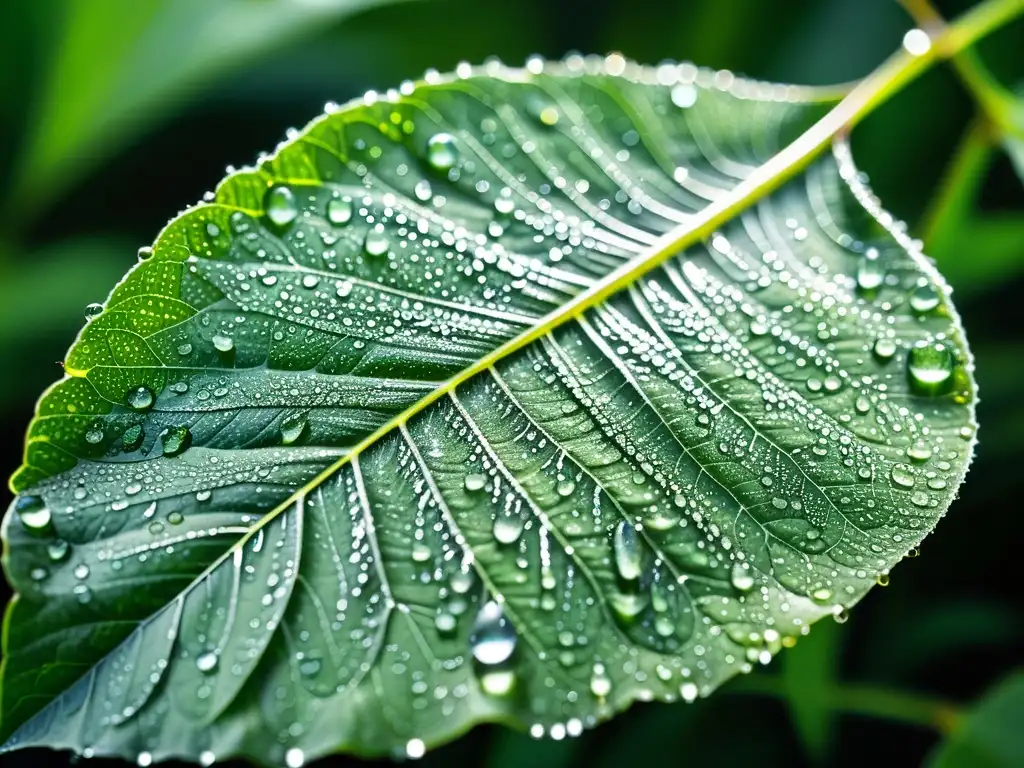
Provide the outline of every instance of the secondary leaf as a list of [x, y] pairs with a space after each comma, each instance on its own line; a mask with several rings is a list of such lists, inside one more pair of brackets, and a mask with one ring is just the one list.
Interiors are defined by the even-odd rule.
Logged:
[[[237, 755], [294, 766], [332, 750], [415, 755], [483, 720], [507, 721], [556, 738], [579, 733], [638, 699], [692, 700], [771, 656], [815, 621], [851, 606], [935, 525], [963, 477], [974, 439], [971, 361], [941, 278], [867, 189], [844, 144], [784, 188], [750, 206], [734, 190], [828, 107], [811, 92], [675, 65], [645, 70], [615, 56], [509, 70], [494, 63], [330, 111], [253, 169], [227, 177], [215, 198], [174, 220], [83, 331], [66, 358], [67, 375], [41, 401], [13, 487], [20, 493], [5, 521], [7, 573], [20, 594], [7, 616], [2, 694], [4, 749], [40, 744], [148, 761], [178, 756], [206, 761]], [[693, 225], [708, 202], [732, 205], [733, 218], [701, 244]]]
[[981, 700], [931, 758], [928, 764], [934, 768], [1009, 768], [1020, 765], [1024, 758], [1024, 738], [1020, 730], [1021, 713], [1024, 708], [1024, 673], [1018, 671], [1002, 681]]
[[104, 0], [98, 3], [61, 2], [54, 51], [58, 52], [50, 64], [42, 94], [34, 102], [38, 105], [16, 194], [10, 205], [34, 211], [117, 145], [159, 119], [188, 93], [258, 54], [312, 32], [318, 27], [378, 4], [381, 0], [261, 0], [221, 0], [212, 3], [205, 0]]

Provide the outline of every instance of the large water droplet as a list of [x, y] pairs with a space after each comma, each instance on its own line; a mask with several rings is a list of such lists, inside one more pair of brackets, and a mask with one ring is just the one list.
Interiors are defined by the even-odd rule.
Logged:
[[287, 225], [294, 221], [298, 214], [298, 209], [294, 193], [288, 187], [276, 186], [268, 190], [264, 199], [264, 208], [267, 216], [273, 224], [282, 227]]
[[908, 357], [908, 371], [911, 383], [920, 391], [931, 394], [940, 392], [951, 376], [953, 371], [953, 357], [947, 346], [942, 343], [933, 343], [912, 348]]
[[643, 556], [637, 532], [634, 526], [626, 521], [621, 521], [615, 531], [613, 538], [613, 547], [616, 566], [621, 578], [627, 581], [635, 581], [641, 576], [643, 567]]
[[192, 440], [192, 436], [188, 427], [182, 426], [171, 426], [166, 428], [160, 433], [159, 438], [161, 442], [163, 455], [169, 457], [177, 456], [184, 451], [190, 446]]
[[328, 219], [332, 224], [339, 225], [345, 225], [351, 221], [353, 213], [353, 207], [351, 201], [347, 199], [333, 199], [328, 202], [327, 209], [327, 215]]
[[219, 663], [219, 657], [217, 653], [213, 651], [208, 651], [199, 655], [196, 659], [196, 665], [197, 669], [205, 674], [209, 674], [215, 671]]
[[29, 532], [35, 534], [44, 534], [48, 532], [53, 524], [50, 510], [41, 496], [35, 495], [18, 496], [15, 505], [15, 511], [24, 528]]
[[300, 413], [289, 416], [282, 420], [280, 427], [281, 438], [284, 445], [290, 445], [294, 443], [302, 436], [307, 424], [306, 414]]
[[439, 133], [429, 138], [427, 145], [427, 159], [429, 164], [437, 170], [446, 171], [454, 167], [458, 158], [458, 151], [454, 137], [447, 133]]
[[467, 474], [464, 480], [465, 489], [470, 492], [474, 492], [482, 490], [485, 487], [487, 479], [485, 475], [477, 473]]
[[129, 406], [133, 409], [139, 411], [143, 411], [149, 409], [154, 404], [154, 396], [152, 391], [146, 386], [139, 386], [129, 392], [126, 398]]
[[288, 768], [301, 768], [305, 762], [305, 758], [303, 750], [294, 747], [287, 750], [285, 754], [285, 763]]
[[390, 246], [389, 241], [385, 234], [375, 229], [370, 229], [367, 233], [364, 242], [364, 249], [366, 253], [372, 256], [381, 256], [387, 253]]
[[511, 544], [516, 542], [522, 533], [524, 528], [524, 522], [520, 515], [512, 513], [512, 514], [499, 513], [495, 519], [493, 525], [493, 533], [498, 542], [504, 544]]
[[748, 591], [753, 588], [755, 582], [753, 572], [749, 567], [742, 563], [737, 562], [733, 566], [731, 572], [731, 580], [734, 587], [738, 590], [744, 592]]
[[870, 293], [881, 285], [885, 277], [885, 269], [881, 258], [877, 250], [871, 249], [863, 256], [858, 265], [856, 277], [858, 288], [865, 293]]
[[85, 309], [85, 316], [87, 320], [91, 320], [103, 312], [103, 305], [99, 303], [89, 303]]
[[234, 348], [234, 342], [229, 336], [222, 334], [217, 334], [212, 337], [212, 342], [214, 346], [219, 352], [226, 353], [231, 352]]
[[517, 637], [515, 630], [507, 620], [500, 604], [492, 600], [485, 603], [480, 609], [475, 619], [470, 638], [471, 651], [475, 659], [483, 665], [491, 666], [503, 663], [509, 659], [516, 647]]
[[894, 355], [897, 349], [897, 345], [892, 339], [886, 338], [878, 338], [874, 344], [873, 349], [873, 353], [878, 360], [885, 362], [891, 359]]
[[935, 288], [929, 282], [914, 288], [910, 295], [909, 301], [911, 306], [916, 312], [921, 313], [929, 312], [934, 309], [939, 305], [939, 297]]
[[144, 432], [143, 428], [139, 423], [126, 429], [122, 436], [123, 451], [130, 452], [137, 450], [140, 446], [144, 437]]

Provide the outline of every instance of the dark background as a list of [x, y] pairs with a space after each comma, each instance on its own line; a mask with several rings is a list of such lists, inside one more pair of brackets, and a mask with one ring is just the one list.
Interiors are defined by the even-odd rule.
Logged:
[[[615, 50], [647, 64], [673, 57], [770, 80], [826, 85], [865, 76], [897, 47], [911, 22], [893, 0], [420, 0], [378, 5], [351, 15], [326, 12], [304, 24], [313, 0], [4, 0], [0, 9], [0, 372], [0, 474], [16, 469], [35, 399], [61, 372], [57, 364], [83, 321], [83, 307], [105, 295], [171, 216], [215, 186], [228, 164], [243, 165], [320, 112], [324, 104], [391, 87], [432, 67], [443, 71], [493, 55], [517, 64], [531, 54], [606, 53]], [[843, 627], [823, 627], [768, 668], [790, 695], [757, 695], [729, 689], [693, 706], [640, 705], [581, 738], [560, 743], [540, 742], [494, 727], [481, 727], [424, 759], [429, 764], [611, 766], [644, 762], [786, 765], [920, 764], [940, 738], [934, 729], [831, 711], [817, 692], [825, 685], [869, 685], [968, 703], [1021, 663], [1024, 644], [1022, 453], [1024, 446], [1024, 321], [1024, 190], [1005, 154], [996, 148], [967, 170], [979, 191], [942, 215], [948, 233], [925, 247], [949, 278], [976, 357], [980, 394], [980, 447], [960, 498], [914, 559], [895, 569], [890, 586], [872, 591]], [[975, 106], [948, 67], [934, 69], [874, 114], [854, 134], [854, 153], [884, 203], [920, 236]], [[1018, 21], [980, 46], [985, 62], [1006, 86], [1024, 81], [1023, 24]], [[220, 30], [228, 13], [269, 15], [273, 22], [235, 57]], [[67, 756], [40, 752], [3, 757], [7, 766], [67, 765]], [[953, 0], [935, 4], [950, 18], [971, 3]], [[197, 51], [210, 57], [175, 80]], [[345, 6], [344, 0], [318, 0], [321, 8]]]

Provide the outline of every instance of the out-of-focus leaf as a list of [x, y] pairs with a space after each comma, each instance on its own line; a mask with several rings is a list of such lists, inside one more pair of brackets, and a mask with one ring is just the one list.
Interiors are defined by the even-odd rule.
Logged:
[[388, 0], [132, 0], [62, 0], [63, 13], [46, 82], [39, 95], [24, 160], [10, 205], [18, 216], [35, 212], [82, 173], [137, 133], [180, 107], [189, 93], [271, 47], [281, 45], [348, 15]]
[[[893, 680], [910, 679], [922, 668], [970, 648], [988, 648], [1008, 645], [1021, 637], [1022, 620], [1013, 606], [977, 599], [966, 601], [948, 601], [936, 604], [920, 604], [909, 610], [906, 606], [895, 606], [878, 624], [885, 626], [901, 626], [898, 632], [886, 632], [870, 638], [865, 649], [864, 670], [873, 678]], [[985, 443], [987, 448], [991, 437], [987, 429]]]
[[955, 730], [939, 748], [929, 761], [930, 768], [1020, 768], [1024, 763], [1024, 671], [1018, 671], [998, 684], [979, 701], [957, 726]]
[[[855, 603], [937, 523], [955, 496], [972, 452], [974, 393], [969, 351], [943, 281], [876, 201], [842, 140], [809, 167], [790, 165], [789, 144], [830, 108], [813, 90], [766, 87], [685, 65], [644, 69], [615, 56], [508, 69], [496, 64], [429, 78], [386, 99], [361, 99], [316, 120], [258, 165], [225, 178], [214, 199], [178, 216], [85, 327], [66, 358], [67, 375], [41, 400], [13, 486], [20, 494], [5, 519], [7, 574], [19, 593], [6, 618], [2, 695], [4, 750], [41, 744], [152, 761], [178, 756], [204, 761], [236, 755], [293, 766], [336, 750], [416, 756], [482, 721], [513, 722], [557, 741], [613, 716], [636, 700], [693, 700], [773, 654], [813, 623]], [[722, 218], [699, 223], [711, 204]]]
[[816, 762], [824, 761], [834, 736], [836, 720], [834, 710], [830, 705], [832, 689], [836, 686], [843, 636], [836, 622], [823, 621], [816, 624], [810, 634], [799, 639], [795, 647], [783, 655], [782, 679], [791, 718], [795, 729], [809, 757]]
[[70, 340], [81, 325], [85, 306], [91, 302], [101, 301], [109, 292], [109, 288], [132, 262], [134, 250], [127, 242], [115, 237], [94, 237], [61, 242], [31, 254], [9, 254], [0, 277], [0, 359], [20, 360], [25, 365], [19, 376], [6, 376], [0, 390], [0, 409], [12, 402], [29, 401], [52, 377], [52, 365], [63, 358]]

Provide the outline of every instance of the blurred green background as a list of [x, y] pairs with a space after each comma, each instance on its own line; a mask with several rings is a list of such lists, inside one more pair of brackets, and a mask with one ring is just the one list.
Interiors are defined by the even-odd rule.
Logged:
[[[894, 0], [400, 0], [4, 0], [0, 5], [0, 358], [5, 369], [0, 385], [4, 472], [15, 470], [35, 399], [52, 380], [90, 302], [101, 301], [170, 217], [214, 187], [228, 164], [243, 165], [320, 112], [325, 101], [342, 101], [466, 60], [477, 63], [492, 55], [516, 64], [535, 52], [546, 56], [617, 51], [645, 63], [679, 58], [768, 80], [828, 84], [863, 77], [897, 47], [911, 22]], [[1024, 187], [995, 135], [976, 119], [976, 108], [949, 67], [933, 70], [868, 119], [854, 134], [855, 155], [888, 209], [907, 221], [951, 282], [977, 359], [981, 427], [979, 452], [960, 498], [917, 558], [895, 570], [889, 587], [873, 591], [844, 626], [822, 626], [770, 666], [693, 706], [642, 705], [577, 740], [545, 742], [485, 726], [425, 758], [428, 764], [616, 766], [636, 761], [702, 764], [814, 765], [921, 764], [935, 749], [957, 706], [974, 701], [1024, 662], [1024, 579], [1020, 551], [1024, 533], [1020, 468], [1024, 437], [1024, 336], [1020, 299], [1024, 286]], [[1019, 21], [985, 40], [980, 50], [987, 67], [1008, 88], [1024, 81], [1024, 25]], [[12, 765], [69, 764], [66, 755], [5, 755]], [[1020, 694], [1002, 709], [1009, 722], [1024, 725]], [[952, 0], [935, 4], [948, 19], [972, 3]], [[863, 713], [889, 707], [896, 720]]]

